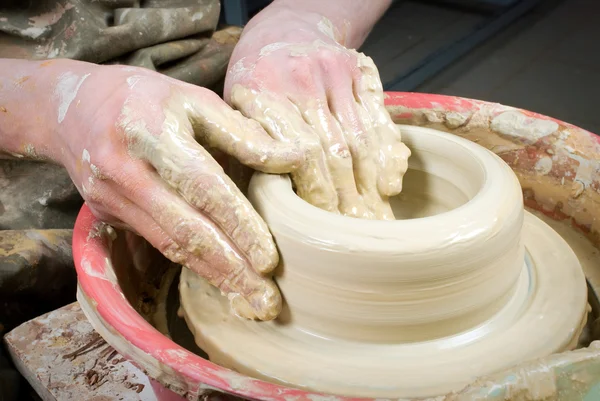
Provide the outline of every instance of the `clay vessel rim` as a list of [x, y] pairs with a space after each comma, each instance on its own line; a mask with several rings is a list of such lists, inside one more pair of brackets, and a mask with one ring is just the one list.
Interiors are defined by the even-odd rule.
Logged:
[[[466, 149], [480, 166], [483, 174], [482, 183], [477, 193], [465, 203], [451, 210], [431, 216], [391, 221], [358, 219], [325, 211], [301, 199], [293, 190], [289, 175], [276, 175], [258, 172], [253, 175], [250, 186], [258, 185], [257, 191], [266, 205], [257, 205], [254, 198], [249, 199], [260, 212], [279, 216], [271, 219], [270, 229], [280, 235], [293, 234], [294, 230], [300, 232], [316, 241], [325, 243], [336, 237], [336, 242], [346, 242], [354, 237], [396, 241], [407, 238], [408, 233], [420, 233], [435, 226], [435, 231], [428, 231], [431, 236], [430, 245], [436, 243], [461, 242], [460, 238], [469, 238], [475, 230], [479, 236], [493, 237], [507, 224], [506, 220], [499, 219], [496, 210], [507, 207], [501, 200], [495, 199], [494, 207], [490, 207], [490, 191], [498, 191], [502, 184], [489, 177], [485, 165], [497, 171], [491, 171], [493, 175], [512, 178], [512, 182], [507, 183], [509, 190], [501, 191], [495, 195], [522, 199], [521, 188], [515, 175], [501, 158], [477, 144], [465, 141], [452, 135], [425, 128], [412, 126], [403, 128], [403, 138], [419, 135], [431, 135], [430, 140], [450, 140], [453, 144]], [[514, 205], [515, 211], [512, 215], [522, 223], [523, 219], [522, 201]], [[474, 222], [472, 218], [472, 209], [488, 210]], [[277, 222], [294, 220], [294, 226]], [[462, 222], [457, 226], [456, 221]]]

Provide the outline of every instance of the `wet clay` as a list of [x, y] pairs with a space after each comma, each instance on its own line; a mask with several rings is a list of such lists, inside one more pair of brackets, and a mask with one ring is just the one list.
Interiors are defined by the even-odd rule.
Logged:
[[285, 300], [284, 310], [276, 321], [259, 323], [240, 319], [232, 314], [226, 298], [193, 272], [183, 269], [180, 285], [182, 312], [199, 345], [214, 362], [254, 377], [312, 390], [360, 397], [428, 397], [459, 390], [480, 376], [490, 374], [519, 363], [575, 347], [587, 315], [586, 280], [575, 254], [561, 237], [540, 220], [523, 209], [523, 200], [518, 182], [509, 167], [489, 151], [463, 139], [428, 129], [402, 126], [403, 138], [412, 151], [403, 194], [390, 202], [399, 221], [364, 221], [327, 213], [304, 202], [294, 194], [288, 177], [256, 174], [250, 186], [249, 199], [268, 224], [282, 254], [275, 276]]
[[579, 231], [568, 222], [555, 220], [538, 211], [530, 210], [531, 213], [542, 220], [560, 235], [566, 241], [577, 256], [587, 277], [591, 279], [598, 276], [598, 266], [600, 266], [600, 251], [583, 233]]

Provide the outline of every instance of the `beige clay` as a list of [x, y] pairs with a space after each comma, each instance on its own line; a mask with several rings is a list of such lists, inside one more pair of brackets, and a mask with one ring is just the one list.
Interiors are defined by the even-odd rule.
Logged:
[[403, 139], [412, 151], [403, 194], [391, 201], [397, 221], [366, 221], [328, 213], [301, 200], [293, 193], [289, 177], [256, 173], [250, 187], [250, 201], [268, 224], [282, 256], [275, 278], [286, 301], [282, 315], [274, 322], [243, 321], [232, 314], [226, 297], [188, 269], [183, 269], [180, 288], [182, 310], [199, 346], [217, 363], [255, 377], [317, 391], [363, 397], [390, 398], [435, 396], [459, 390], [477, 378], [531, 359], [574, 348], [586, 317], [587, 303], [585, 278], [576, 255], [559, 235], [535, 216], [524, 211], [520, 186], [510, 168], [493, 153], [464, 139], [425, 128], [402, 126]]

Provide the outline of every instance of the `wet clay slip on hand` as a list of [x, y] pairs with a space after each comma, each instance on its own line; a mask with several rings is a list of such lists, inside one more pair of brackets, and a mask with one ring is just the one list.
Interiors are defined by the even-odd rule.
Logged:
[[231, 313], [227, 299], [195, 273], [183, 268], [180, 284], [181, 310], [198, 344], [214, 362], [245, 374], [298, 388], [359, 397], [390, 398], [429, 397], [459, 390], [477, 378], [528, 360], [575, 347], [587, 315], [587, 285], [579, 261], [565, 241], [547, 225], [523, 209], [522, 191], [514, 173], [501, 159], [483, 147], [459, 137], [424, 128], [401, 125], [403, 139], [412, 152], [402, 194], [391, 201], [397, 221], [362, 220], [328, 213], [301, 200], [293, 191], [289, 177], [255, 173], [249, 189], [250, 200], [269, 226], [282, 256], [275, 278], [286, 303], [279, 319], [269, 322], [244, 321]]

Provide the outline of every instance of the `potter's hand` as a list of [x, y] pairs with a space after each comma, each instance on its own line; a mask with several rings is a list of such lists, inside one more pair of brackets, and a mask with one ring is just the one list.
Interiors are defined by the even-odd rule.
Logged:
[[246, 116], [259, 121], [271, 136], [284, 143], [303, 142], [308, 150], [304, 164], [291, 175], [299, 196], [314, 205], [326, 210], [362, 218], [394, 219], [387, 197], [396, 195], [402, 190], [402, 178], [407, 168], [407, 160], [411, 151], [402, 143], [399, 130], [384, 107], [382, 85], [376, 68], [371, 59], [339, 44], [335, 37], [335, 28], [324, 18], [315, 14], [292, 11], [282, 7], [272, 7], [251, 20], [234, 52], [226, 80], [226, 100]]
[[[51, 105], [45, 110], [40, 106], [36, 113], [53, 132], [50, 152], [35, 148], [41, 154], [48, 154], [66, 167], [75, 184], [95, 215], [115, 226], [130, 229], [144, 237], [168, 258], [191, 269], [227, 294], [235, 311], [242, 316], [266, 320], [275, 318], [281, 307], [281, 297], [275, 284], [265, 277], [278, 263], [278, 253], [266, 224], [203, 146], [217, 148], [253, 168], [270, 173], [288, 173], [298, 165], [303, 156], [294, 145], [272, 140], [256, 122], [245, 118], [210, 91], [177, 81], [146, 70], [117, 66], [100, 66], [61, 60], [46, 67], [34, 66], [29, 73], [34, 74], [40, 87], [49, 79], [53, 84], [42, 93], [50, 93]], [[47, 79], [37, 78], [43, 73]]]

